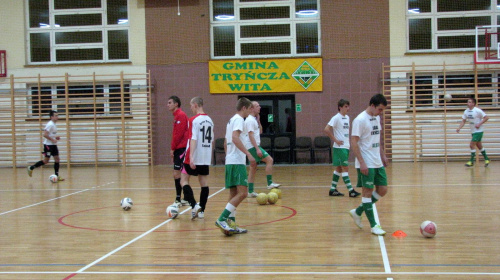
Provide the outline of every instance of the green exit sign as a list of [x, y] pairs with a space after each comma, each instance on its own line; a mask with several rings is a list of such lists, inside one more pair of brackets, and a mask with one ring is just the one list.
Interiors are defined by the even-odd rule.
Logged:
[[273, 114], [268, 114], [268, 122], [273, 122]]
[[296, 112], [301, 112], [302, 110], [301, 104], [296, 104]]

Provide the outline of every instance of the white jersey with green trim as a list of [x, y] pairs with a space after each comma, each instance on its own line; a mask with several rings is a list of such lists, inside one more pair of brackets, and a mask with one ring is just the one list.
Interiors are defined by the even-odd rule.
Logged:
[[350, 119], [348, 115], [343, 116], [343, 115], [339, 113], [335, 114], [327, 124], [333, 128], [333, 133], [336, 139], [340, 141], [344, 141], [342, 145], [338, 145], [338, 144], [334, 142], [333, 145], [334, 148], [343, 148], [348, 149], [350, 148], [349, 133], [349, 129]]
[[[383, 165], [380, 153], [381, 136], [382, 128], [381, 130], [380, 117], [378, 116], [373, 116], [369, 115], [365, 110], [354, 119], [352, 126], [352, 136], [358, 136], [359, 138], [358, 144], [360, 151], [362, 157], [366, 164], [368, 168], [378, 168], [383, 167]], [[360, 164], [358, 158], [356, 158], [355, 165], [356, 168], [360, 168]]]
[[483, 132], [483, 129], [481, 125], [478, 129], [474, 126], [482, 121], [482, 120], [486, 115], [483, 110], [477, 107], [475, 107], [472, 109], [467, 108], [464, 112], [462, 119], [463, 119], [469, 122], [470, 126], [471, 133]]
[[258, 146], [260, 146], [260, 128], [258, 124], [257, 120], [253, 115], [249, 115], [245, 120], [245, 127], [247, 131], [245, 139], [244, 145], [247, 150], [251, 148], [253, 148], [253, 146], [248, 136], [250, 132], [253, 132], [253, 136]]
[[239, 138], [244, 144], [245, 140], [245, 137], [248, 137], [245, 127], [244, 123], [244, 119], [239, 114], [235, 114], [230, 120], [227, 124], [226, 129], [226, 134], [225, 136], [227, 144], [227, 152], [225, 160], [225, 165], [232, 164], [246, 164], [246, 155], [240, 150], [236, 147], [232, 141], [232, 137], [233, 131], [241, 131]]

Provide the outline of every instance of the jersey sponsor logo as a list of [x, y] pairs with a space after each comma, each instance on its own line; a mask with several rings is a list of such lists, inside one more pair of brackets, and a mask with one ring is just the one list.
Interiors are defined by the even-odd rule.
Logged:
[[376, 148], [380, 147], [380, 144], [378, 143], [374, 143], [373, 145], [372, 143], [372, 148]]

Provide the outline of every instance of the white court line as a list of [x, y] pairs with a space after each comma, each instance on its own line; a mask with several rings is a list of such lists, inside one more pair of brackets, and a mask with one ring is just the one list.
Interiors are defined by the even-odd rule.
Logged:
[[[381, 252], [384, 266], [385, 272], [390, 274], [391, 272], [391, 270], [387, 252], [385, 244], [384, 237], [382, 236], [378, 236]], [[376, 223], [380, 225], [380, 223], [376, 206], [377, 205], [373, 204], [373, 210]], [[393, 278], [389, 278], [386, 280], [393, 280]]]
[[[103, 271], [99, 272], [79, 272], [78, 274], [83, 274], [92, 275], [92, 274], [101, 275], [113, 274], [120, 275], [389, 275], [436, 275], [479, 276], [499, 276], [500, 273], [488, 272], [393, 272], [389, 273], [381, 272], [313, 272], [309, 271], [297, 272], [279, 272], [275, 271], [265, 272], [252, 271], [244, 272], [229, 271], [211, 272], [206, 272], [194, 271], [190, 272], [186, 271], [182, 272], [152, 271], [151, 272], [143, 271], [128, 272], [120, 271]], [[0, 271], [0, 275], [3, 274], [77, 274], [76, 272], [58, 271], [18, 271], [20, 272], [12, 271], [10, 272]]]
[[[97, 188], [101, 187], [99, 186], [95, 187], [94, 187], [71, 193], [69, 194], [57, 197], [44, 201], [26, 206], [15, 209], [0, 213], [0, 216], [3, 215], [17, 211], [32, 207], [39, 205], [56, 200], [73, 195], [91, 190]], [[108, 185], [113, 183], [115, 182], [110, 182], [103, 185], [102, 186]], [[50, 190], [53, 191], [55, 190]]]
[[[73, 273], [81, 273], [98, 263], [124, 248], [142, 238], [160, 227], [170, 222], [172, 219], [170, 218], [149, 230], [140, 235], [128, 242], [110, 252], [98, 259], [84, 267]], [[220, 190], [209, 196], [209, 198], [216, 195], [217, 194], [222, 191], [226, 189], [225, 188], [221, 188]], [[180, 215], [191, 209], [188, 206], [188, 208], [181, 212]]]

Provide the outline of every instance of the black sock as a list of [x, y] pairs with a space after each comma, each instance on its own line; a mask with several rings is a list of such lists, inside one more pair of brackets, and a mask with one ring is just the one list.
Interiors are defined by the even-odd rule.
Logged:
[[175, 183], [176, 191], [176, 200], [180, 202], [181, 198], [182, 188], [180, 182], [181, 179], [179, 177], [178, 179], [174, 179]]
[[200, 199], [200, 201], [201, 211], [205, 212], [205, 207], [207, 203], [209, 194], [209, 187], [207, 186], [201, 188]]
[[196, 203], [196, 201], [194, 197], [192, 189], [190, 186], [191, 185], [184, 185], [183, 188], [184, 195], [184, 199], [188, 201], [193, 208], [195, 207]]
[[55, 175], [57, 175], [58, 177], [59, 169], [59, 162], [55, 162], [54, 165]]
[[32, 170], [39, 167], [44, 165], [44, 162], [42, 161], [38, 161], [38, 162], [34, 164], [36, 165], [31, 166], [31, 168]]

